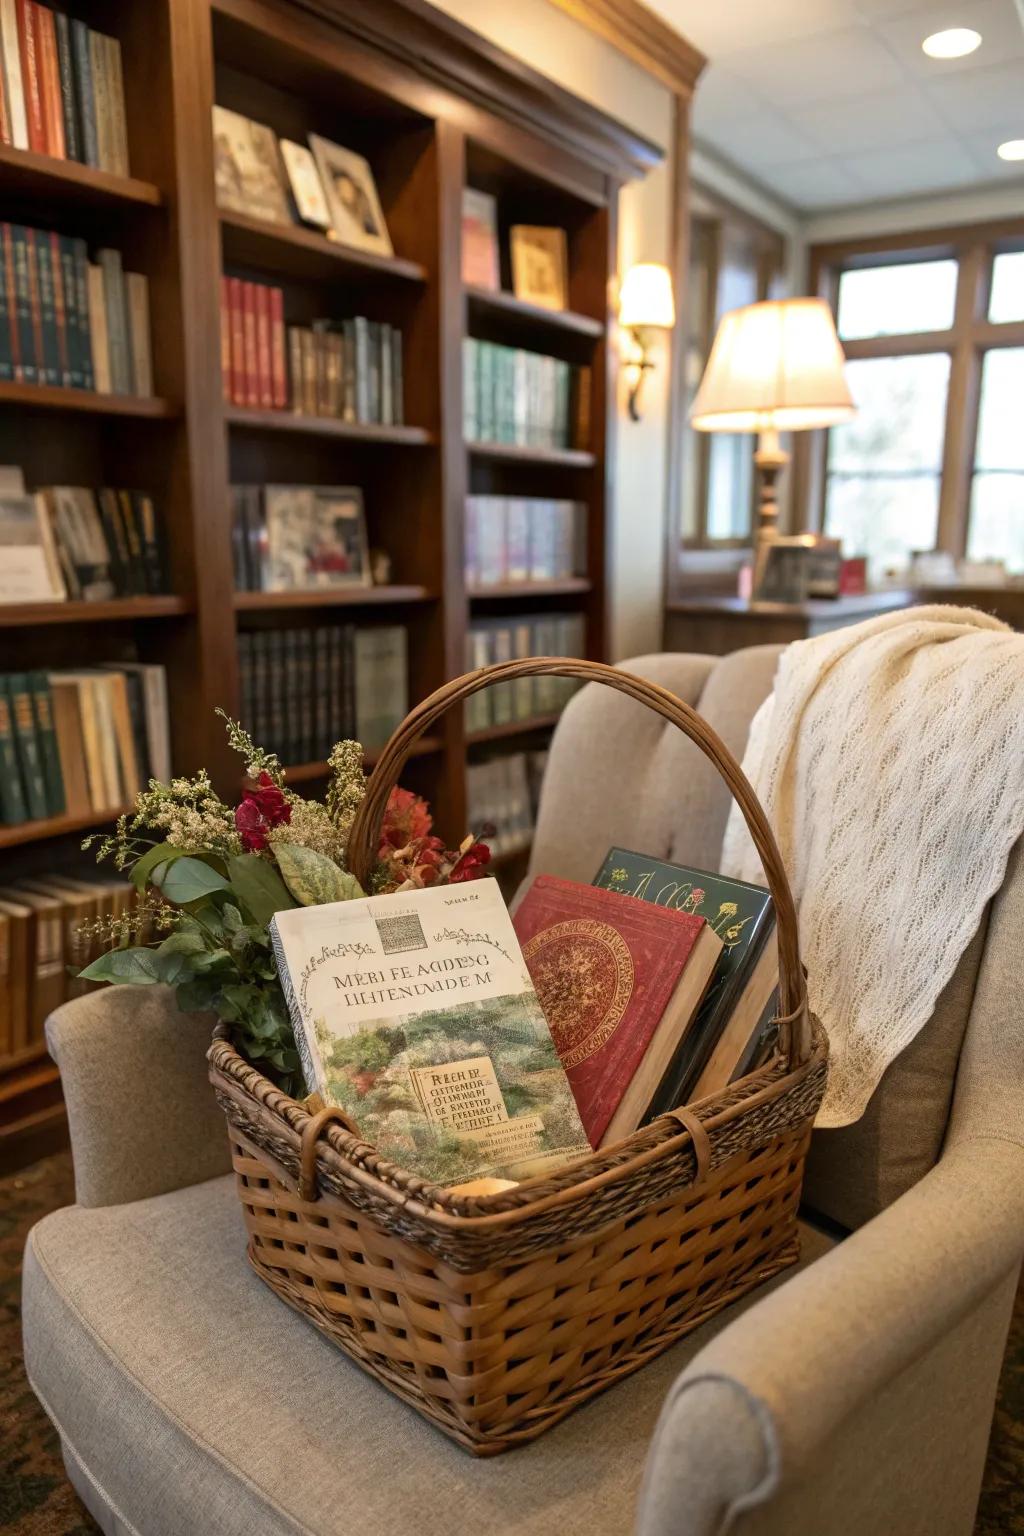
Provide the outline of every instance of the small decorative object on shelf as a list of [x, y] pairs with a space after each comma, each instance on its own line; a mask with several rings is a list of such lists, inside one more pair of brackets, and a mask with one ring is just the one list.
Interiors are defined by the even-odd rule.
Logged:
[[367, 161], [358, 154], [317, 135], [310, 135], [309, 143], [319, 169], [335, 235], [340, 242], [387, 256], [393, 255], [393, 247], [381, 207], [372, 171]]
[[513, 225], [510, 231], [513, 286], [516, 298], [543, 308], [558, 311], [568, 308], [568, 266], [566, 234], [563, 229], [537, 226]]
[[496, 199], [491, 195], [467, 186], [462, 193], [462, 239], [461, 268], [463, 283], [493, 292], [500, 290], [500, 269]]

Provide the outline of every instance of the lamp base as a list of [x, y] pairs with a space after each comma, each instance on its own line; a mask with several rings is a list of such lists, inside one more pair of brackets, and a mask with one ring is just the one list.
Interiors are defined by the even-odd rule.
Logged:
[[778, 530], [779, 508], [777, 498], [778, 477], [789, 461], [791, 455], [779, 446], [778, 432], [767, 429], [759, 434], [757, 449], [754, 456], [758, 482], [758, 524], [756, 532], [752, 586], [752, 596], [756, 601], [763, 580], [769, 547], [779, 537]]

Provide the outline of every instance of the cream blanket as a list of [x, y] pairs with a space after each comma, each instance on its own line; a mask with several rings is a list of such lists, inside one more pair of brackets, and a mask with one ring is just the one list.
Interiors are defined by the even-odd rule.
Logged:
[[[809, 1000], [831, 1039], [829, 1083], [817, 1125], [837, 1127], [859, 1119], [886, 1068], [924, 1026], [1003, 877], [1009, 852], [1024, 828], [1024, 637], [979, 611], [930, 605], [896, 612], [790, 646], [781, 656], [773, 692], [753, 718], [743, 765], [773, 825], [798, 907], [802, 958], [808, 970]], [[735, 805], [723, 841], [722, 871], [760, 883], [764, 872]]]

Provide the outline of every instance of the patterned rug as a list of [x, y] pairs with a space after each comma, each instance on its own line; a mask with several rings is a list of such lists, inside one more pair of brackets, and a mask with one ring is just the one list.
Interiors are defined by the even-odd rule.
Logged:
[[[29, 1536], [91, 1536], [99, 1530], [78, 1500], [64, 1474], [57, 1436], [29, 1388], [22, 1367], [20, 1323], [20, 1269], [25, 1237], [30, 1227], [48, 1212], [74, 1200], [70, 1154], [65, 1153], [42, 1161], [17, 1175], [0, 1180], [0, 1532]], [[1024, 1286], [1022, 1282], [1009, 1339], [998, 1398], [975, 1536], [1024, 1536]]]

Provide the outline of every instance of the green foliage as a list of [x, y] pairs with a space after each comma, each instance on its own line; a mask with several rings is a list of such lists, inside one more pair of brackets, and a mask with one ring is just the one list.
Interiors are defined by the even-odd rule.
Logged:
[[275, 841], [273, 851], [285, 883], [292, 896], [304, 907], [354, 899], [365, 895], [364, 891], [353, 875], [341, 869], [335, 861], [324, 854], [303, 846]]
[[184, 856], [172, 861], [165, 861], [152, 870], [150, 878], [166, 899], [179, 906], [185, 906], [217, 891], [229, 889], [227, 879], [203, 860], [190, 856]]
[[256, 855], [242, 853], [227, 860], [227, 870], [231, 887], [239, 904], [256, 924], [266, 927], [276, 912], [293, 908], [296, 904], [272, 864]]

